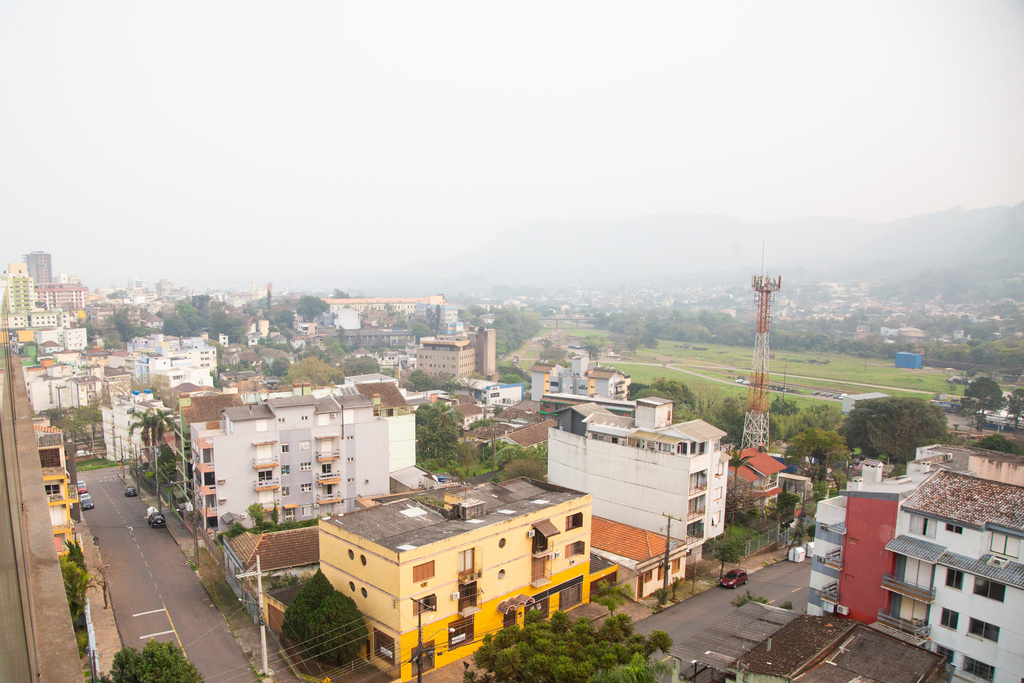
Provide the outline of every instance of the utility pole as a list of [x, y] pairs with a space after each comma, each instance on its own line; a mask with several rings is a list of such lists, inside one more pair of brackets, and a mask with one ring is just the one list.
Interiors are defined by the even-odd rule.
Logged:
[[674, 519], [680, 522], [684, 522], [684, 520], [678, 518], [674, 518], [673, 516], [663, 513], [663, 516], [667, 518], [666, 537], [666, 546], [664, 558], [663, 581], [663, 588], [667, 590], [669, 585], [670, 564], [669, 560], [671, 547], [671, 537], [670, 533], [671, 527], [671, 521]]
[[418, 630], [418, 640], [417, 651], [414, 659], [417, 666], [417, 683], [422, 683], [422, 663], [423, 651], [422, 612], [426, 609], [432, 611], [436, 611], [436, 607], [428, 605], [419, 599], [411, 598], [419, 607], [417, 612]]
[[162, 503], [160, 487], [159, 458], [159, 446], [153, 446], [154, 462], [154, 470], [156, 482], [156, 491], [158, 502], [158, 513], [162, 514]]
[[261, 632], [262, 666], [262, 675], [269, 675], [273, 672], [269, 671], [266, 643], [266, 625], [263, 610], [263, 602], [262, 579], [260, 564], [260, 557], [257, 553], [255, 571], [236, 575], [237, 579], [256, 577], [257, 581], [259, 621]]

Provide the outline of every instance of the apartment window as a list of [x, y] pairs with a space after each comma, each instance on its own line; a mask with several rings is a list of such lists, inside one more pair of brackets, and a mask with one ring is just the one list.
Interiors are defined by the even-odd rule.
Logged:
[[301, 513], [303, 517], [308, 517], [312, 515], [312, 505], [304, 505], [301, 509]]
[[290, 448], [290, 444], [285, 443], [281, 443], [283, 444], [280, 444], [280, 451], [282, 454], [289, 453]]
[[285, 486], [281, 488], [281, 493], [282, 497], [286, 497], [290, 496], [290, 487], [286, 486]]
[[475, 553], [475, 548], [470, 548], [459, 553], [459, 563], [458, 568], [460, 572], [473, 570], [475, 567], [474, 563]]
[[309, 416], [308, 415], [304, 415], [300, 417], [301, 421], [307, 421], [309, 420]]
[[994, 642], [998, 642], [999, 634], [999, 627], [977, 619], [971, 618], [969, 622], [969, 626], [968, 633], [976, 635]]
[[424, 597], [417, 601], [413, 601], [413, 616], [417, 615], [423, 612], [427, 612], [436, 611], [437, 601], [436, 594], [431, 594]]
[[47, 496], [56, 495], [61, 495], [61, 489], [60, 484], [45, 484], [45, 491]]
[[303, 462], [301, 463], [300, 464], [300, 470], [303, 471], [310, 471], [311, 469], [311, 462]]
[[940, 645], [936, 645], [936, 653], [943, 657], [947, 665], [952, 665], [955, 651], [949, 648]]
[[290, 465], [282, 465], [281, 468], [281, 473], [282, 475], [286, 475], [290, 474]]
[[577, 513], [573, 514], [566, 517], [566, 522], [565, 529], [568, 531], [583, 527], [583, 515], [582, 511]]
[[260, 470], [258, 473], [258, 483], [267, 483], [273, 481], [273, 474], [272, 470]]
[[284, 510], [284, 521], [295, 521], [295, 508], [288, 508]]
[[949, 523], [946, 523], [945, 526], [946, 531], [958, 534], [963, 534], [963, 527]]
[[351, 463], [355, 460], [354, 456], [348, 456], [347, 458], [347, 462]]
[[910, 532], [914, 534], [935, 538], [935, 522], [925, 517], [918, 515], [911, 515], [910, 522]]
[[277, 419], [277, 423], [282, 424], [286, 421], [285, 420], [283, 417], [278, 417]]
[[647, 571], [642, 575], [641, 582], [645, 584], [653, 579], [653, 575], [652, 571]]
[[469, 644], [474, 641], [474, 618], [471, 616], [463, 620], [452, 622], [449, 628], [449, 650]]
[[585, 541], [578, 541], [566, 545], [564, 550], [565, 556], [568, 558], [584, 554], [586, 546]]
[[722, 499], [724, 487], [719, 487], [715, 489], [714, 496], [714, 501], [718, 501]]
[[430, 561], [413, 567], [413, 582], [420, 582], [425, 581], [431, 578], [435, 575], [434, 561]]
[[310, 483], [303, 483], [305, 484], [301, 484], [301, 485], [300, 489], [302, 493], [311, 492], [312, 488], [312, 484]]
[[681, 567], [681, 558], [676, 558], [671, 561], [671, 569], [672, 573], [678, 573]]
[[945, 585], [962, 591], [964, 575], [962, 571], [946, 568], [946, 576]]
[[974, 586], [974, 594], [983, 596], [1003, 603], [1005, 596], [1005, 585], [987, 580], [979, 577], [975, 577]]
[[347, 478], [347, 483], [351, 483], [350, 484], [355, 482], [355, 478], [354, 477], [351, 477]]
[[395, 664], [395, 641], [393, 637], [377, 629], [374, 629], [374, 639], [375, 655], [391, 664]]
[[268, 420], [256, 420], [255, 431], [258, 432], [266, 432], [268, 429]]
[[967, 673], [987, 681], [992, 681], [994, 678], [994, 667], [964, 655], [962, 670]]
[[1019, 538], [1013, 537], [1000, 533], [993, 533], [990, 545], [990, 550], [995, 553], [1006, 556], [1016, 558], [1020, 556], [1020, 548], [1021, 542]]
[[945, 608], [943, 608], [941, 612], [941, 617], [940, 622], [942, 626], [953, 630], [957, 630], [959, 613]]
[[302, 440], [299, 442], [299, 446], [300, 450], [309, 450], [310, 448], [311, 442], [308, 440]]

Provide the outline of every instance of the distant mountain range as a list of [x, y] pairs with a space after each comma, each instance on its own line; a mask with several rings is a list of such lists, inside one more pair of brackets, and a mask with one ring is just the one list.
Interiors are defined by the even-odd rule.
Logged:
[[[741, 273], [744, 280], [760, 268], [763, 242], [766, 272], [838, 279], [893, 279], [923, 268], [1017, 260], [1024, 272], [1024, 202], [1015, 206], [966, 210], [958, 208], [882, 223], [832, 218], [809, 218], [757, 225], [718, 215], [663, 214], [611, 220], [539, 221], [506, 229], [474, 249], [442, 259], [411, 265], [400, 279], [403, 290], [484, 293], [497, 284], [547, 286], [629, 284], [647, 282], [733, 281]], [[376, 290], [397, 286], [393, 276], [375, 283], [375, 277], [358, 278], [358, 285]]]

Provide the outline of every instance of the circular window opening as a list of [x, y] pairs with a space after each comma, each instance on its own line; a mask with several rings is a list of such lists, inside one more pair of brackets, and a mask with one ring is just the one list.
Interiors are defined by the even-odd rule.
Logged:
[[499, 541], [499, 548], [504, 548], [506, 543], [506, 539], [505, 538], [501, 538]]
[[354, 559], [354, 553], [352, 549], [349, 549], [348, 552], [349, 559], [352, 560]]
[[367, 562], [365, 555], [361, 555], [360, 558], [362, 565], [366, 566]]
[[355, 592], [355, 587], [354, 582], [350, 582], [349, 585], [351, 591], [354, 592]]
[[366, 588], [362, 588], [361, 590], [361, 594], [363, 598], [367, 598], [368, 594]]
[[504, 579], [506, 573], [504, 569], [503, 569], [498, 572], [498, 576], [499, 580]]

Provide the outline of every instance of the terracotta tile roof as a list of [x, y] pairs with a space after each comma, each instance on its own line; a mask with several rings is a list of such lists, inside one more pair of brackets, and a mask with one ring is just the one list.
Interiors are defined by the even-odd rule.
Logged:
[[[741, 457], [750, 457], [750, 459], [745, 465], [740, 468], [739, 476], [749, 482], [754, 482], [760, 479], [785, 470], [786, 466], [768, 454], [760, 452], [753, 448], [749, 448], [741, 452]], [[736, 472], [735, 468], [730, 467], [730, 472]]]
[[381, 406], [385, 408], [393, 408], [408, 407], [408, 403], [402, 394], [397, 384], [390, 382], [373, 382], [369, 383], [356, 384], [356, 389], [364, 396], [372, 400], [375, 394], [380, 394]]
[[979, 528], [984, 527], [988, 523], [1024, 531], [1024, 487], [963, 475], [945, 470], [941, 470], [920, 486], [917, 490], [904, 504], [904, 509], [938, 516]]
[[463, 417], [467, 417], [475, 415], [479, 415], [483, 413], [483, 409], [479, 406], [467, 403], [461, 403], [452, 406], [453, 410], [460, 413]]
[[201, 422], [219, 421], [221, 409], [233, 406], [243, 406], [242, 397], [238, 394], [222, 394], [209, 396], [199, 396], [191, 398], [191, 405], [181, 408], [183, 424], [191, 424]]
[[553, 420], [547, 420], [542, 422], [515, 430], [506, 434], [504, 438], [510, 439], [521, 446], [528, 447], [547, 442], [549, 428], [557, 426], [557, 421]]
[[597, 367], [598, 368], [593, 368], [587, 371], [586, 375], [589, 377], [609, 379], [618, 376], [625, 376], [623, 373], [613, 368]]
[[591, 540], [592, 547], [640, 562], [664, 555], [665, 549], [665, 538], [649, 531], [595, 516], [592, 517]]
[[531, 367], [531, 372], [550, 372], [555, 366], [554, 364], [538, 362]]
[[254, 567], [256, 560], [256, 554], [260, 556], [261, 571], [270, 571], [319, 563], [319, 529], [314, 527], [264, 533], [257, 537], [249, 531], [231, 540], [234, 550], [245, 563], [247, 568]]

